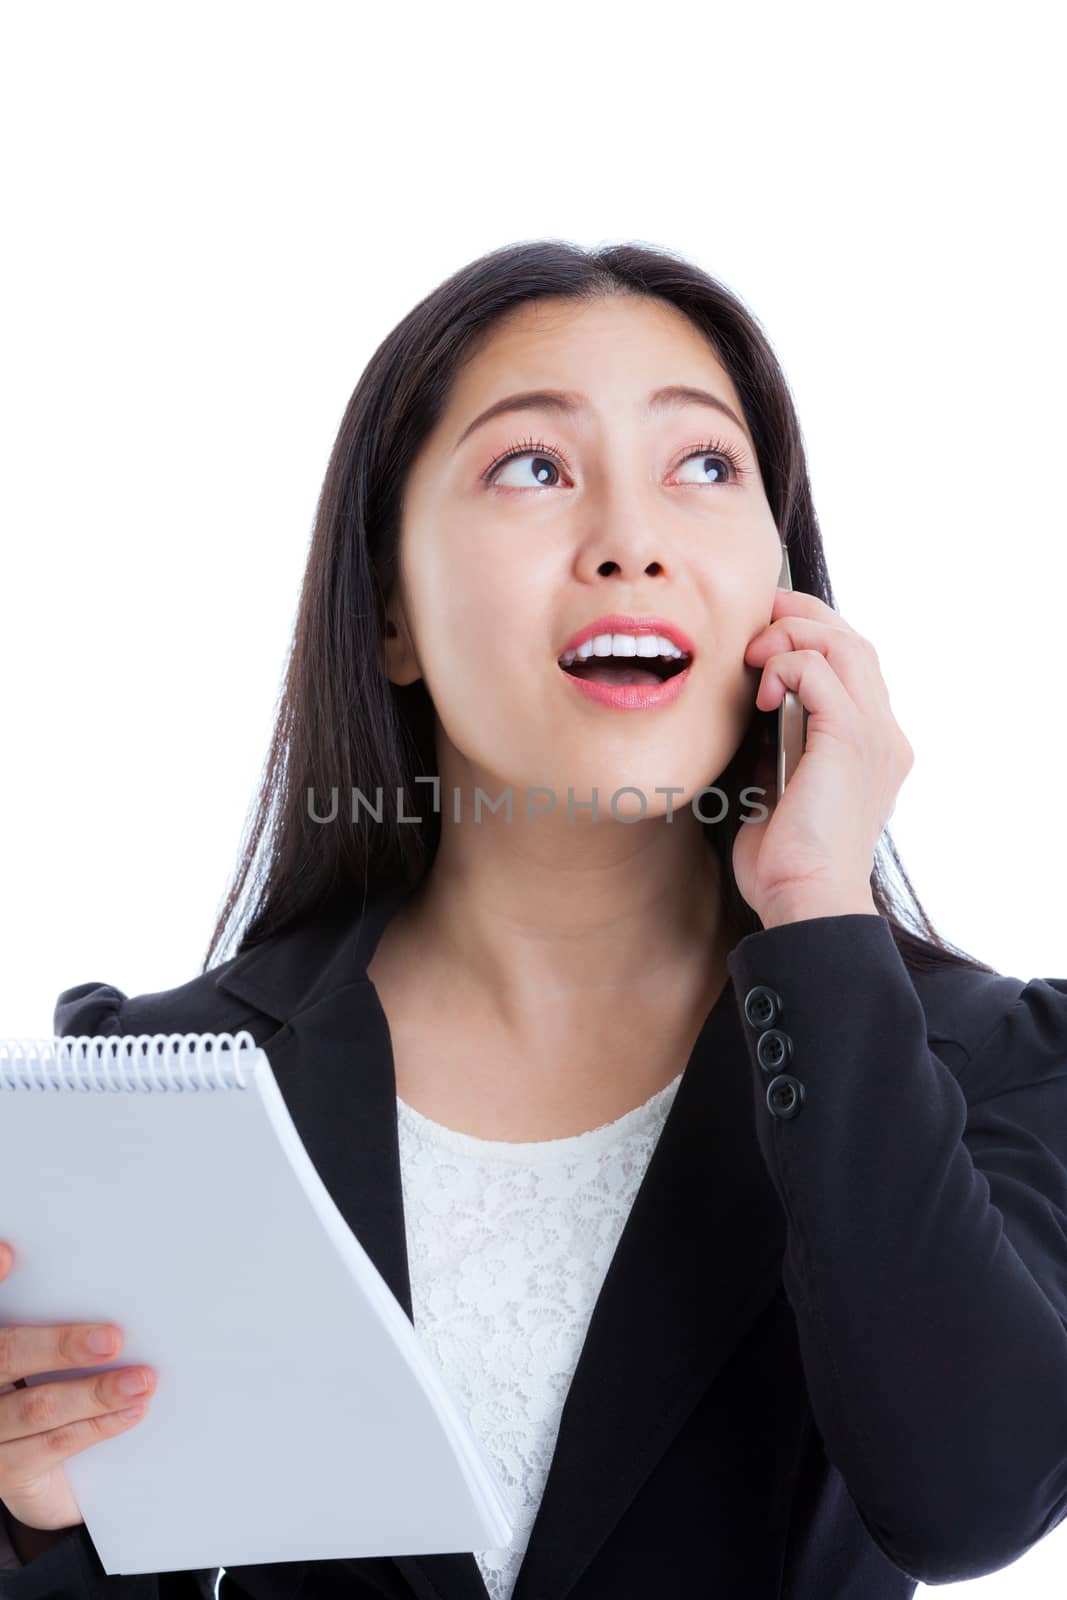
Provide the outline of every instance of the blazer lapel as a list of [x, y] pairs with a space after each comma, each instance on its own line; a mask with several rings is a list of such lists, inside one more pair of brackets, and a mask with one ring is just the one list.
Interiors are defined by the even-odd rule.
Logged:
[[[594, 1556], [695, 1405], [778, 1287], [785, 1241], [785, 1221], [756, 1139], [752, 1072], [730, 980], [701, 1030], [599, 1294], [564, 1407], [548, 1478], [512, 1600], [563, 1599]], [[218, 974], [218, 987], [260, 1007], [283, 1025], [263, 1042], [284, 1099], [313, 1162], [345, 1218], [406, 1313], [413, 1319], [399, 1160], [394, 1066], [387, 1019], [365, 971], [379, 936], [407, 891], [392, 890], [372, 901], [362, 917], [336, 934], [284, 934], [238, 957]], [[471, 1552], [393, 1557], [417, 1594], [429, 1600], [486, 1600], [487, 1590]]]

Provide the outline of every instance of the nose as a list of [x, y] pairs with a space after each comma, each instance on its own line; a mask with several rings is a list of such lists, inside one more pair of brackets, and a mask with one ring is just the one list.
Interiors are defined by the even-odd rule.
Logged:
[[618, 575], [623, 578], [641, 576], [661, 576], [664, 570], [663, 565], [658, 559], [651, 559], [642, 566], [640, 563], [621, 562], [609, 557], [596, 563], [596, 576], [603, 577]]
[[668, 574], [662, 535], [652, 530], [647, 524], [640, 526], [612, 527], [586, 541], [580, 550], [577, 563], [579, 575], [585, 579], [614, 576], [626, 580], [638, 579], [644, 576], [662, 577]]
[[670, 576], [672, 567], [668, 535], [664, 531], [662, 507], [644, 484], [628, 478], [610, 484], [600, 496], [587, 502], [582, 513], [580, 545], [577, 554], [577, 575], [585, 581], [608, 577], [629, 581]]

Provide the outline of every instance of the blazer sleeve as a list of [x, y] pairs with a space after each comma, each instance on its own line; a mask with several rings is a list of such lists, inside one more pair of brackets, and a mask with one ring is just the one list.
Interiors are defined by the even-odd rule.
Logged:
[[[69, 1529], [49, 1549], [25, 1563], [21, 1562], [12, 1544], [9, 1512], [0, 1500], [0, 1600], [214, 1600], [218, 1569], [196, 1569], [158, 1574], [107, 1575], [84, 1524]], [[122, 1034], [122, 1007], [128, 997], [112, 985], [90, 981], [61, 992], [54, 1007], [53, 1030], [57, 1036]]]
[[883, 916], [853, 914], [801, 920], [745, 936], [727, 958], [754, 1072], [757, 1137], [787, 1220], [783, 1282], [795, 1316], [810, 1402], [826, 1448], [871, 1536], [894, 1563], [918, 1581], [936, 1584], [975, 1579], [1012, 1563], [1067, 1515], [1067, 979], [987, 980], [1011, 989], [993, 1019], [963, 999], [949, 1068], [930, 1047], [925, 1010]]

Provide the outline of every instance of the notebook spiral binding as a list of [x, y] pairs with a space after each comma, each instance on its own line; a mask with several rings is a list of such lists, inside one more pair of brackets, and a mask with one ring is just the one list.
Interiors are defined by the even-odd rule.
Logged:
[[189, 1092], [248, 1089], [252, 1057], [259, 1051], [252, 1034], [245, 1029], [233, 1034], [223, 1032], [62, 1037], [0, 1040], [0, 1093], [21, 1090], [95, 1092]]

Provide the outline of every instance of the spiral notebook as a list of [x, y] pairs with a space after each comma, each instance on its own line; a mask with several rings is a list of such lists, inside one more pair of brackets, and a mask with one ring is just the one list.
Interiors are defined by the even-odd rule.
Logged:
[[342, 1216], [298, 1136], [266, 1054], [247, 1032], [0, 1040], [0, 1235], [16, 1249], [15, 1266], [0, 1287], [0, 1325], [113, 1322], [125, 1333], [118, 1359], [30, 1377], [30, 1385], [144, 1362], [155, 1370], [158, 1382], [143, 1420], [69, 1458], [63, 1467], [104, 1570], [121, 1574], [305, 1560], [494, 1549], [511, 1542], [516, 1510], [414, 1326]]

